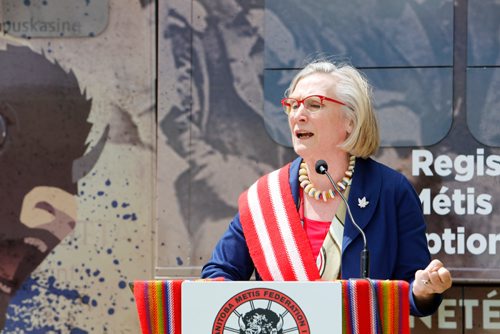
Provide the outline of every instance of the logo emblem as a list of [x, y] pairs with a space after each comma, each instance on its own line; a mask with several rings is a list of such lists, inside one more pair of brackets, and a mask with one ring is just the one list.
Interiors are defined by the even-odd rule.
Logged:
[[276, 290], [264, 288], [253, 288], [239, 293], [230, 298], [220, 309], [215, 319], [212, 330], [212, 334], [280, 334], [291, 333], [310, 334], [310, 330], [307, 318], [298, 304], [288, 296], [281, 292]]

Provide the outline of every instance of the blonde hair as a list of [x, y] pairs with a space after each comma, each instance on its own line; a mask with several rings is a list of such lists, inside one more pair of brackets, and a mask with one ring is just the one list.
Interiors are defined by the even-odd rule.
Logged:
[[377, 121], [372, 105], [372, 89], [366, 78], [362, 73], [352, 66], [347, 64], [336, 64], [327, 60], [320, 60], [310, 63], [295, 76], [285, 94], [287, 96], [294, 90], [298, 82], [305, 77], [315, 73], [323, 73], [330, 74], [337, 79], [337, 83], [335, 87], [336, 98], [347, 104], [340, 109], [344, 111], [346, 117], [353, 123], [353, 130], [339, 147], [352, 155], [359, 157], [366, 158], [373, 154], [377, 151], [380, 144], [380, 139]]

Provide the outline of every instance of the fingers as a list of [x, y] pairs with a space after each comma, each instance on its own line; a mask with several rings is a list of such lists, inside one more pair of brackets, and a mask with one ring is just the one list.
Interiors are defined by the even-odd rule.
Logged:
[[431, 272], [439, 270], [440, 268], [444, 267], [443, 263], [439, 260], [435, 259], [433, 259], [425, 269], [425, 271], [427, 271]]
[[449, 283], [451, 286], [451, 275], [449, 271], [444, 267], [442, 267], [437, 270], [433, 271], [432, 271], [428, 273], [430, 282], [433, 284], [447, 286]]
[[416, 295], [423, 296], [438, 293], [442, 293], [452, 286], [452, 278], [450, 272], [446, 269], [441, 261], [437, 260], [433, 260], [424, 270], [418, 270], [415, 274], [415, 280], [413, 286], [413, 290]]
[[427, 294], [431, 293], [427, 286], [431, 284], [428, 268], [424, 269], [426, 270], [417, 270], [415, 274], [415, 279], [413, 288], [415, 293], [422, 294]]
[[451, 279], [451, 274], [447, 269], [443, 267], [438, 270], [438, 273], [440, 277], [443, 282], [448, 281], [450, 281], [451, 283], [452, 277]]

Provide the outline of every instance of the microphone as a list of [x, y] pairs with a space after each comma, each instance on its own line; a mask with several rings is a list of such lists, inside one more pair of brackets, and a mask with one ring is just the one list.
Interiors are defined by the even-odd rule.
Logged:
[[340, 190], [328, 172], [328, 166], [325, 160], [318, 160], [315, 165], [315, 169], [318, 174], [326, 175], [331, 183], [335, 190], [341, 197], [346, 206], [349, 216], [353, 224], [359, 231], [363, 238], [364, 246], [360, 256], [361, 272], [361, 278], [368, 278], [369, 274], [369, 253], [367, 247], [367, 243], [366, 236], [363, 230], [359, 226], [354, 219], [349, 205], [345, 197]]

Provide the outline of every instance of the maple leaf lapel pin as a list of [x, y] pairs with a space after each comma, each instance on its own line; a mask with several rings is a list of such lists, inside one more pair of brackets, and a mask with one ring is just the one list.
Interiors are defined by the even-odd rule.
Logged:
[[369, 203], [369, 201], [367, 201], [366, 197], [362, 197], [364, 198], [358, 198], [358, 206], [361, 208], [365, 208]]

